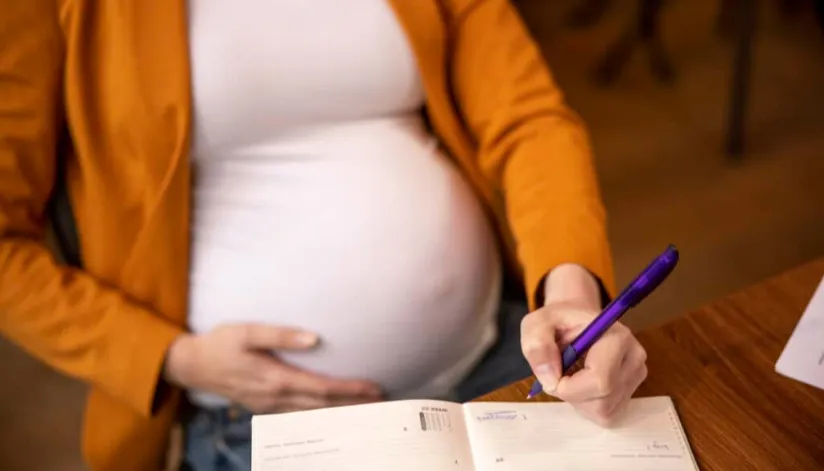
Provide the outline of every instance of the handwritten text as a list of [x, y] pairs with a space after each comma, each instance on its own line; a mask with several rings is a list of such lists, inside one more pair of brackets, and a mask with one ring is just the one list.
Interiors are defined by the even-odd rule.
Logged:
[[488, 412], [475, 418], [479, 421], [508, 421], [515, 420], [519, 418], [519, 414], [515, 411], [496, 411], [492, 412]]

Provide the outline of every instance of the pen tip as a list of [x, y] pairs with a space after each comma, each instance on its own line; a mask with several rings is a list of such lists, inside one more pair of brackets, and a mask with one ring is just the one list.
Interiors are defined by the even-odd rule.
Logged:
[[526, 396], [526, 400], [529, 400], [533, 398], [534, 396], [531, 392]]

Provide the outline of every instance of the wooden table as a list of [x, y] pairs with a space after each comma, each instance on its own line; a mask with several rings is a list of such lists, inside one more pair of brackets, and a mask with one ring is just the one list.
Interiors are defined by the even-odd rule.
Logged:
[[[648, 352], [649, 377], [637, 392], [636, 397], [663, 395], [673, 398], [699, 465], [703, 471], [787, 470], [824, 470], [824, 391], [774, 373], [774, 366], [790, 335], [824, 273], [824, 259], [808, 264], [719, 300], [660, 327], [639, 333], [638, 338]], [[489, 401], [522, 401], [531, 386], [531, 378], [478, 399]], [[543, 394], [539, 400], [552, 400]]]

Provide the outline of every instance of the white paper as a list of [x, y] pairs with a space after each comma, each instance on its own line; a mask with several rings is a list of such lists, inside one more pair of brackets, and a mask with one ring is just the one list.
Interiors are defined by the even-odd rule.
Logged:
[[252, 420], [252, 471], [470, 471], [474, 469], [468, 443], [462, 409], [459, 404], [437, 401], [410, 400], [334, 408], [288, 414], [255, 416]]
[[824, 389], [824, 280], [822, 280], [792, 334], [784, 350], [776, 363], [776, 371], [786, 376], [816, 387]]
[[698, 471], [695, 461], [671, 399], [667, 397], [634, 398], [614, 428], [604, 429], [584, 419], [566, 403], [471, 403], [462, 405], [438, 401], [409, 400], [277, 415], [255, 416], [252, 421], [252, 471], [585, 471]]
[[698, 471], [697, 466], [670, 397], [635, 398], [612, 428], [602, 428], [580, 417], [568, 403], [502, 403], [486, 402], [464, 404], [468, 433], [477, 471], [562, 471], [575, 470], [598, 471]]

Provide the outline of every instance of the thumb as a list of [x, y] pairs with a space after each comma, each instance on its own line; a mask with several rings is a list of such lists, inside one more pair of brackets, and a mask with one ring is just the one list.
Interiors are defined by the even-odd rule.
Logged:
[[248, 349], [271, 350], [303, 350], [316, 346], [319, 340], [318, 336], [313, 333], [298, 329], [285, 327], [273, 326], [265, 324], [245, 324], [241, 326], [244, 330], [243, 334], [244, 344]]
[[550, 393], [556, 389], [561, 377], [561, 362], [560, 349], [557, 342], [560, 326], [556, 318], [543, 310], [539, 310], [529, 314], [524, 318], [521, 324], [521, 339], [522, 351], [534, 374], [540, 382], [545, 392]]

